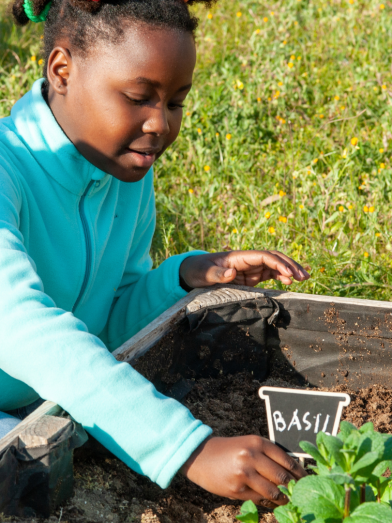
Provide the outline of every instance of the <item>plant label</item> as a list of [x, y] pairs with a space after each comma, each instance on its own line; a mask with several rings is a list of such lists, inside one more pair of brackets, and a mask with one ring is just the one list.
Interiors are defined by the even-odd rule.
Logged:
[[306, 441], [316, 444], [316, 437], [319, 431], [336, 436], [338, 430], [343, 407], [350, 403], [350, 398], [348, 394], [285, 388], [264, 386], [259, 389], [259, 396], [265, 400], [270, 440], [278, 445], [291, 455], [303, 458], [311, 458], [299, 447], [299, 442]]

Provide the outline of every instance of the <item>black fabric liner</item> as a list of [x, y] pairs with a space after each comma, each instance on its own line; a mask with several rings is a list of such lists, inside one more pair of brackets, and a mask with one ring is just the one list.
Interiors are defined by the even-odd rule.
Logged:
[[17, 449], [17, 442], [6, 449], [0, 456], [0, 513], [27, 518], [38, 517], [48, 518], [55, 507], [73, 494], [73, 449], [82, 446], [87, 440], [87, 435], [81, 425], [73, 421], [71, 425], [63, 431], [57, 440], [50, 444], [38, 447]]
[[255, 299], [210, 306], [191, 313], [160, 342], [137, 361], [133, 366], [153, 383], [159, 391], [178, 400], [182, 400], [192, 388], [197, 378], [212, 378], [222, 374], [226, 375], [248, 370], [260, 379], [267, 377], [269, 365], [269, 351], [267, 347], [267, 327], [274, 323], [280, 315], [279, 303], [268, 297], [258, 295]]

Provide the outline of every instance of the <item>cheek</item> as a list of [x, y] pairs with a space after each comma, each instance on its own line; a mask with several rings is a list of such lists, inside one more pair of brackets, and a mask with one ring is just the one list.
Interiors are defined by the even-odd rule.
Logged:
[[180, 131], [182, 122], [183, 111], [179, 109], [172, 113], [172, 116], [170, 120], [170, 133], [171, 143], [176, 139]]

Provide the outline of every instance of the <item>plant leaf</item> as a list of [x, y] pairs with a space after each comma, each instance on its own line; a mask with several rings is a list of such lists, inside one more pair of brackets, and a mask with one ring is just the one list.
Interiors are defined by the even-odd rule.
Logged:
[[352, 432], [356, 432], [358, 429], [352, 424], [346, 421], [342, 421], [340, 424], [340, 431], [337, 437], [343, 441], [344, 443], [348, 436], [350, 436]]
[[343, 520], [343, 523], [392, 523], [392, 510], [386, 505], [380, 503], [372, 502], [365, 502], [357, 507], [352, 513], [351, 515]]
[[374, 426], [372, 422], [367, 422], [358, 429], [361, 434], [363, 434], [367, 432], [374, 432]]
[[331, 522], [336, 521], [341, 522], [343, 516], [343, 512], [345, 491], [343, 487], [334, 483], [333, 481], [324, 476], [307, 476], [296, 483], [294, 490], [293, 488], [292, 502], [299, 508], [302, 518], [306, 520], [306, 516], [312, 516], [312, 519], [323, 518]]
[[317, 447], [313, 444], [307, 441], [301, 441], [299, 444], [302, 450], [312, 456], [318, 463], [319, 464], [320, 463], [325, 466], [328, 466], [328, 462], [325, 459], [321, 454]]
[[286, 505], [277, 507], [274, 511], [274, 515], [278, 522], [279, 523], [301, 523], [301, 518], [298, 511], [298, 508], [290, 502]]
[[256, 505], [250, 500], [248, 500], [243, 503], [241, 507], [241, 512], [240, 514], [236, 516], [236, 519], [245, 523], [258, 523], [259, 521], [258, 511]]
[[331, 467], [335, 462], [344, 467], [344, 458], [340, 451], [343, 447], [343, 443], [338, 437], [328, 435], [322, 432], [318, 432], [316, 440], [319, 447], [323, 445], [326, 450], [328, 455], [327, 460]]
[[377, 464], [373, 471], [373, 475], [378, 476], [380, 476], [385, 473], [385, 471], [389, 468], [392, 472], [392, 461], [390, 460], [385, 460], [387, 461], [383, 461]]
[[278, 485], [278, 489], [289, 498], [290, 498], [290, 494], [288, 489], [284, 486], [282, 485]]
[[372, 472], [376, 465], [380, 455], [379, 452], [369, 452], [362, 457], [354, 464], [349, 472], [357, 481], [364, 482], [370, 477]]

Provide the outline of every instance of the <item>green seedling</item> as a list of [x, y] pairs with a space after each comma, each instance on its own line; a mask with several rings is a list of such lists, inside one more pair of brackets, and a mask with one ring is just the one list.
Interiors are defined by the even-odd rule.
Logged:
[[244, 502], [242, 506], [241, 507], [241, 513], [235, 517], [237, 518], [236, 519], [242, 522], [247, 523], [257, 523], [259, 522], [258, 511], [256, 506], [252, 501], [248, 500], [248, 501]]
[[290, 500], [288, 504], [274, 509], [274, 515], [279, 523], [377, 523], [375, 522], [392, 523], [392, 477], [383, 476], [388, 469], [392, 471], [392, 435], [375, 432], [373, 423], [367, 423], [359, 429], [344, 420], [340, 425], [340, 432], [336, 437], [320, 432], [317, 437], [317, 446], [307, 442], [300, 442], [301, 448], [315, 459], [316, 466], [311, 467], [317, 475], [310, 475], [296, 482], [291, 481], [287, 487], [279, 487]]

